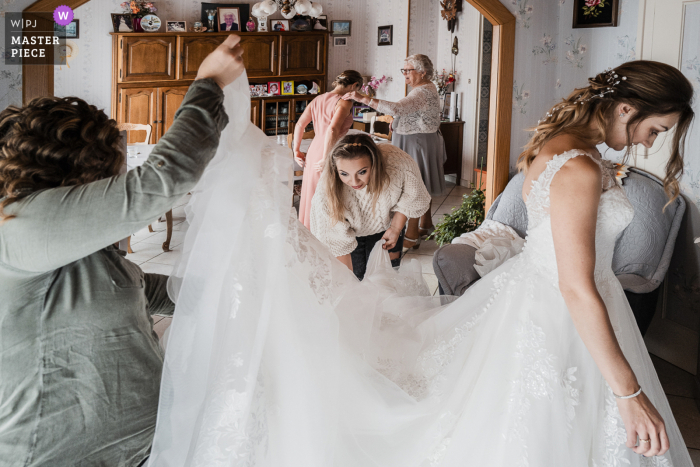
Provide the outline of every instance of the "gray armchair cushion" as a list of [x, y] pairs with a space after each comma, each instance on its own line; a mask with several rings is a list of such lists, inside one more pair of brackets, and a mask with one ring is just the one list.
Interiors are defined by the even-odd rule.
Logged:
[[[667, 201], [661, 181], [654, 176], [633, 168], [623, 182], [623, 187], [635, 211], [634, 219], [618, 238], [613, 259], [613, 268], [624, 289], [636, 293], [646, 293], [655, 290], [666, 275], [685, 208], [685, 201], [680, 196], [663, 211], [663, 207]], [[475, 249], [466, 245], [444, 245], [436, 252], [433, 261], [434, 270], [445, 294], [461, 295], [479, 277], [473, 267]], [[519, 173], [509, 183], [504, 191], [492, 205], [486, 217], [510, 226], [524, 238], [527, 228], [527, 213], [521, 194], [525, 174]]]

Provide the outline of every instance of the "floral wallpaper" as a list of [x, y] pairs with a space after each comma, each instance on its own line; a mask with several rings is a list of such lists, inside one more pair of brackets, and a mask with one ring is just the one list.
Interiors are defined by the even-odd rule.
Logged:
[[[9, 105], [21, 105], [22, 99], [22, 89], [21, 66], [4, 64], [4, 59], [5, 47], [0, 47], [0, 87], [0, 109], [4, 109]], [[22, 11], [36, 0], [0, 0], [0, 20], [2, 22], [4, 32], [5, 13]]]

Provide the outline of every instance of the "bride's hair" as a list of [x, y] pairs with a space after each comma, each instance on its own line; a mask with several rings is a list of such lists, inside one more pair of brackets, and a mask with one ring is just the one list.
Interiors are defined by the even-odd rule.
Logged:
[[[527, 170], [543, 146], [556, 135], [569, 134], [584, 139], [605, 140], [615, 118], [617, 106], [624, 103], [636, 109], [626, 125], [627, 139], [627, 151], [625, 159], [630, 155], [632, 136], [637, 125], [649, 117], [679, 113], [679, 118], [671, 145], [671, 156], [666, 166], [664, 188], [671, 201], [681, 193], [677, 178], [683, 173], [683, 151], [686, 135], [694, 115], [691, 105], [693, 96], [693, 86], [685, 76], [676, 68], [659, 62], [639, 60], [625, 63], [611, 70], [603, 72], [588, 80], [589, 86], [575, 90], [562, 102], [552, 107], [536, 127], [529, 129], [536, 131], [518, 158], [518, 170]], [[598, 134], [591, 134], [589, 124], [596, 121]]]
[[369, 157], [371, 169], [370, 178], [367, 189], [372, 196], [372, 205], [374, 210], [380, 193], [389, 180], [382, 154], [377, 146], [369, 136], [362, 134], [348, 135], [340, 139], [333, 148], [326, 164], [322, 175], [326, 181], [325, 188], [328, 201], [330, 214], [333, 225], [345, 219], [345, 207], [343, 193], [345, 185], [338, 174], [337, 161], [341, 159], [352, 160], [365, 156]]

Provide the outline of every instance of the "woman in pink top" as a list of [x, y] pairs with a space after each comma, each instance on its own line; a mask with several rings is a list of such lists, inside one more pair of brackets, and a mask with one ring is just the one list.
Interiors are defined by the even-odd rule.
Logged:
[[[308, 105], [296, 124], [293, 144], [295, 159], [300, 166], [305, 168], [303, 178], [301, 196], [299, 208], [299, 220], [310, 230], [310, 222], [311, 202], [317, 186], [327, 155], [338, 140], [344, 136], [351, 127], [353, 122], [352, 111], [352, 101], [347, 101], [340, 98], [346, 93], [359, 90], [363, 83], [362, 77], [356, 70], [346, 70], [338, 76], [332, 84], [333, 90], [317, 97]], [[306, 155], [299, 151], [304, 129], [313, 121], [315, 136]]]

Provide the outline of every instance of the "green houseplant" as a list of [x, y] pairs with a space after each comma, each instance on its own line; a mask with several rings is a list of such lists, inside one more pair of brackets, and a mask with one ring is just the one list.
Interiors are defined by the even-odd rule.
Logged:
[[464, 194], [461, 206], [452, 209], [452, 213], [446, 214], [443, 218], [436, 226], [434, 231], [427, 239], [434, 239], [439, 246], [451, 243], [454, 238], [459, 236], [464, 233], [472, 231], [479, 227], [485, 217], [485, 195], [482, 190], [474, 188], [470, 194]]

